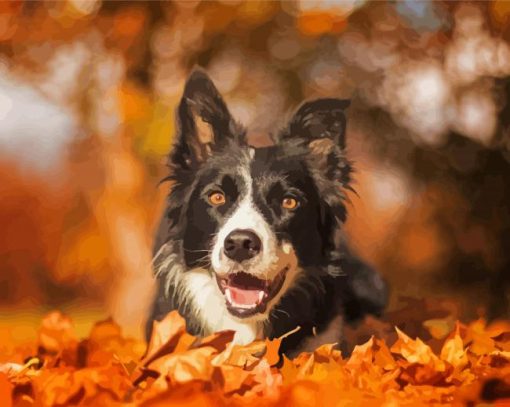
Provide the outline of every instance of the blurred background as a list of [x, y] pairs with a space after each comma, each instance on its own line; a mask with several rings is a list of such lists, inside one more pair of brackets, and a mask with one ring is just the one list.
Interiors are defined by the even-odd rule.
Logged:
[[169, 187], [157, 184], [166, 174], [166, 158], [174, 131], [174, 112], [186, 77], [195, 64], [205, 67], [223, 94], [234, 116], [249, 127], [253, 144], [263, 144], [304, 99], [323, 97], [351, 98], [347, 139], [349, 156], [355, 163], [355, 194], [351, 194], [346, 228], [356, 250], [379, 269], [391, 285], [391, 310], [402, 300], [445, 301], [462, 319], [509, 317], [510, 255], [510, 2], [352, 1], [263, 1], [109, 2], [97, 0], [70, 0], [55, 2], [0, 2], [0, 334], [20, 337], [29, 333], [18, 321], [39, 321], [39, 315], [54, 307], [65, 310], [85, 325], [99, 316], [110, 314], [128, 330], [138, 332], [149, 306], [152, 289], [150, 265], [152, 235]]

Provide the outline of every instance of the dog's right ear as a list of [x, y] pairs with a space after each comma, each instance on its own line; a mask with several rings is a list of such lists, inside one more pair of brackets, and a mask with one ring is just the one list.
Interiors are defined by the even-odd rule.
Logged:
[[235, 123], [230, 114], [224, 101], [211, 80], [203, 71], [195, 69], [189, 77], [186, 83], [183, 95], [178, 108], [178, 130], [177, 139], [170, 156], [171, 164], [182, 169], [196, 169], [208, 158], [212, 151], [222, 145], [229, 139], [240, 136], [237, 131]]

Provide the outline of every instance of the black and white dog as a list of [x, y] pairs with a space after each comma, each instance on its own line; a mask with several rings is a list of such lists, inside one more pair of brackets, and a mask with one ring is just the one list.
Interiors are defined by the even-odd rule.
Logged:
[[349, 188], [351, 167], [344, 154], [347, 100], [321, 99], [306, 103], [300, 107], [286, 128], [277, 135], [273, 147], [253, 148], [247, 144], [245, 129], [235, 122], [211, 80], [202, 71], [196, 70], [188, 79], [178, 110], [178, 134], [169, 158], [171, 174], [168, 179], [173, 182], [166, 213], [162, 220], [155, 247], [154, 268], [158, 283], [158, 291], [148, 326], [174, 309], [186, 319], [188, 329], [192, 334], [203, 335], [222, 330], [236, 330], [236, 343], [247, 343], [257, 338], [281, 336], [300, 325], [299, 331], [285, 339], [282, 351], [288, 352], [341, 341], [343, 323], [355, 322], [368, 313], [379, 315], [386, 305], [387, 295], [385, 284], [378, 274], [351, 254], [343, 241], [340, 228], [346, 217], [344, 190]]

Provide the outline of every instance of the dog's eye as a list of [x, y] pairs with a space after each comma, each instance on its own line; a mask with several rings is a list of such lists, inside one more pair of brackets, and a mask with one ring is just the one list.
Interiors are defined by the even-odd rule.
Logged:
[[214, 206], [220, 206], [224, 204], [225, 204], [226, 200], [225, 195], [221, 192], [214, 192], [210, 194], [209, 193], [208, 199], [211, 205], [212, 204]]
[[297, 200], [294, 198], [290, 197], [286, 197], [282, 200], [282, 204], [281, 204], [284, 209], [292, 210], [297, 208], [299, 204]]

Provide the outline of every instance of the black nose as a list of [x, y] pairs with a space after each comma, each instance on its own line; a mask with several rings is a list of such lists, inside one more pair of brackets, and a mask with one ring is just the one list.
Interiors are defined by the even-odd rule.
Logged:
[[254, 257], [261, 251], [261, 239], [254, 233], [248, 230], [233, 230], [226, 238], [224, 242], [224, 252], [227, 257], [237, 262], [241, 262]]

